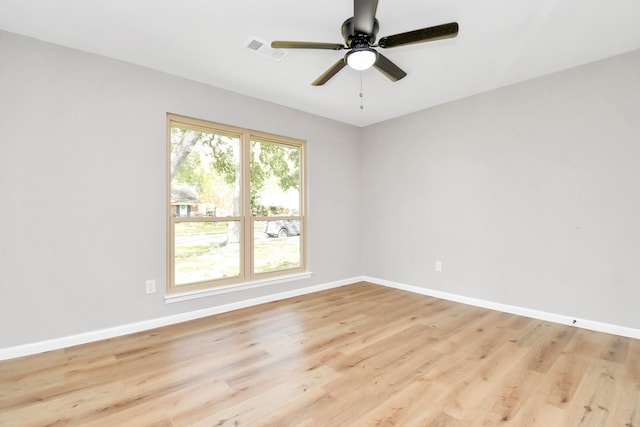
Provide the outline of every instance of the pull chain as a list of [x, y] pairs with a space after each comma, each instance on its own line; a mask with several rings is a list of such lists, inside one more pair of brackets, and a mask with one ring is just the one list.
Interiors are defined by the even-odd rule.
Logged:
[[360, 91], [359, 95], [360, 99], [360, 109], [363, 110], [364, 110], [364, 103], [363, 96], [364, 98], [363, 91], [363, 73], [361, 70], [360, 75]]

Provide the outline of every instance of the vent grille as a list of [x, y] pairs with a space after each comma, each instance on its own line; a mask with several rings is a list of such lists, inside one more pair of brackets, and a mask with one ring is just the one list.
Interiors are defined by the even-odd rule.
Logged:
[[288, 51], [284, 49], [274, 49], [270, 47], [270, 43], [257, 37], [253, 37], [244, 43], [243, 46], [247, 48], [253, 52], [271, 59], [275, 61], [279, 61], [283, 59], [287, 54], [288, 56]]

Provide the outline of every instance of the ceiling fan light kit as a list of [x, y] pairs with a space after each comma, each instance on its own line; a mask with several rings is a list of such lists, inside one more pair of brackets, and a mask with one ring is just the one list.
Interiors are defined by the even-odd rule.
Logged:
[[346, 59], [347, 63], [352, 69], [357, 70], [365, 70], [373, 66], [377, 59], [377, 53], [374, 49], [368, 48], [364, 48], [360, 49], [355, 49], [351, 51], [346, 54]]
[[366, 70], [372, 66], [392, 81], [397, 81], [408, 75], [390, 60], [373, 48], [377, 47], [383, 49], [456, 37], [459, 29], [458, 23], [454, 22], [393, 35], [381, 38], [376, 46], [375, 42], [379, 26], [376, 16], [378, 0], [354, 0], [354, 16], [343, 22], [341, 30], [345, 44], [295, 41], [273, 41], [270, 46], [275, 49], [299, 49], [350, 50], [344, 56], [312, 83], [313, 86], [319, 86], [325, 83], [347, 65], [356, 70]]

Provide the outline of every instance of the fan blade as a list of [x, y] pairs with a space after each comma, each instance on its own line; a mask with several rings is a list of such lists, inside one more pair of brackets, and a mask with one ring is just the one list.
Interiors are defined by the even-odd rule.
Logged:
[[333, 43], [311, 42], [290, 41], [274, 41], [270, 44], [272, 48], [310, 49], [320, 49], [337, 50], [345, 49], [345, 45]]
[[342, 58], [333, 65], [312, 83], [312, 86], [319, 86], [323, 85], [343, 68], [346, 66], [346, 61]]
[[408, 74], [405, 72], [387, 58], [378, 52], [377, 59], [373, 66], [393, 82], [397, 81], [405, 77]]
[[411, 44], [450, 38], [456, 37], [459, 29], [458, 23], [454, 22], [453, 23], [449, 23], [417, 30], [384, 37], [379, 40], [378, 45], [382, 48], [389, 48]]
[[373, 33], [378, 0], [354, 0], [354, 15], [353, 19], [355, 31], [360, 33], [369, 34]]

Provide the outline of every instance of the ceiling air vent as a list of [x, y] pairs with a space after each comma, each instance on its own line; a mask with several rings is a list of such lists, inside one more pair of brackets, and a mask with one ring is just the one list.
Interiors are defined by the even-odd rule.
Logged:
[[274, 49], [270, 47], [270, 43], [257, 37], [253, 37], [244, 43], [243, 46], [256, 53], [269, 58], [276, 61], [279, 61], [285, 57], [288, 53], [288, 51], [284, 49]]

